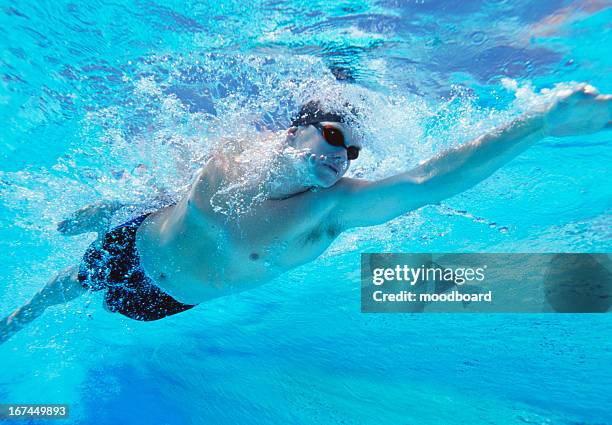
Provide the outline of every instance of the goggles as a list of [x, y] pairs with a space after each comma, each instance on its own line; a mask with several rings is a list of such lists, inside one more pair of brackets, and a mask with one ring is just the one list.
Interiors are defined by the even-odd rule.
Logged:
[[355, 146], [347, 146], [345, 142], [345, 137], [341, 130], [337, 128], [332, 125], [324, 125], [317, 122], [308, 124], [313, 126], [320, 131], [323, 137], [326, 141], [329, 144], [336, 147], [341, 147], [345, 148], [347, 152], [347, 156], [348, 160], [354, 160], [358, 158], [359, 154], [359, 148]]

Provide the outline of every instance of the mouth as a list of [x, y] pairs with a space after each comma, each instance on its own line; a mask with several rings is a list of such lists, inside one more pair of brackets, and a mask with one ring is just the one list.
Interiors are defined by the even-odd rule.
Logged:
[[339, 169], [334, 166], [330, 164], [325, 163], [324, 166], [328, 168], [334, 172], [336, 176], [339, 175]]

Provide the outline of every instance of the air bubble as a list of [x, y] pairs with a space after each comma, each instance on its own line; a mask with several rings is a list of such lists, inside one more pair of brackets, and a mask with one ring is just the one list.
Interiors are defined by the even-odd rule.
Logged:
[[481, 31], [477, 31], [473, 33], [472, 33], [470, 37], [471, 42], [476, 45], [480, 45], [484, 43], [487, 39], [487, 37], [485, 33]]

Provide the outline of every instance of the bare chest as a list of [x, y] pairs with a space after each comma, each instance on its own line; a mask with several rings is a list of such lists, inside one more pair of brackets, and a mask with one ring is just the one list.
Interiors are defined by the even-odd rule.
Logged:
[[325, 251], [341, 231], [341, 224], [332, 218], [326, 209], [297, 208], [292, 205], [272, 203], [239, 218], [209, 217], [193, 217], [175, 234], [162, 237], [142, 238], [141, 246], [149, 252], [144, 257], [147, 272], [151, 273], [163, 288], [169, 288], [171, 294], [182, 295], [183, 300], [194, 302], [248, 289], [266, 282], [285, 272], [315, 259]]

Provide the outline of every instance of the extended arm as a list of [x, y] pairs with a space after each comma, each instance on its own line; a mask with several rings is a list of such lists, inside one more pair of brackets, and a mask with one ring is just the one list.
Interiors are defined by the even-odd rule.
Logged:
[[491, 175], [498, 169], [542, 138], [549, 136], [565, 136], [595, 132], [605, 127], [611, 119], [611, 97], [597, 94], [591, 86], [579, 85], [571, 91], [561, 92], [550, 104], [538, 111], [524, 115], [513, 121], [460, 147], [445, 151], [408, 172], [373, 182], [349, 178], [343, 183], [344, 197], [338, 207], [347, 227], [376, 225], [428, 204], [436, 203], [470, 188]]

